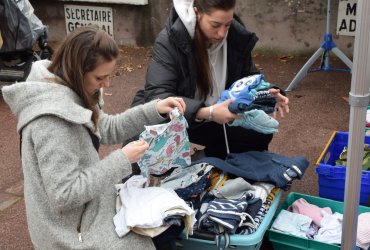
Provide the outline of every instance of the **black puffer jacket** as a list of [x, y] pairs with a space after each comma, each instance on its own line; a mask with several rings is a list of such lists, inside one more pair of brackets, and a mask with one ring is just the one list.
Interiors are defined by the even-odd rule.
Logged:
[[[204, 106], [204, 102], [194, 99], [196, 88], [196, 66], [193, 54], [193, 42], [188, 32], [173, 7], [171, 11], [165, 27], [159, 34], [156, 40], [152, 53], [152, 57], [149, 63], [144, 89], [138, 91], [134, 99], [132, 106], [144, 103], [157, 98], [165, 98], [169, 96], [182, 96], [186, 104], [186, 109], [185, 116], [190, 126], [194, 122], [197, 111]], [[229, 29], [227, 40], [227, 79], [226, 88], [230, 87], [232, 83], [241, 78], [250, 75], [258, 73], [252, 60], [251, 53], [258, 39], [256, 35], [246, 30], [243, 24], [234, 19]]]

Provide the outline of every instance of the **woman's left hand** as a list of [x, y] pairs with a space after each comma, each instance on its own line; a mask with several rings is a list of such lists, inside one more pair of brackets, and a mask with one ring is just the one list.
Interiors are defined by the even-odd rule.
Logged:
[[183, 114], [184, 114], [186, 106], [185, 102], [184, 101], [181, 97], [168, 97], [164, 99], [158, 101], [156, 106], [157, 110], [160, 114], [166, 114], [170, 113], [176, 106], [178, 108], [180, 113]]
[[275, 112], [274, 112], [273, 116], [276, 117], [276, 112], [279, 112], [280, 116], [284, 118], [285, 114], [289, 113], [289, 98], [286, 97], [281, 94], [279, 89], [270, 89], [271, 94], [276, 98]]

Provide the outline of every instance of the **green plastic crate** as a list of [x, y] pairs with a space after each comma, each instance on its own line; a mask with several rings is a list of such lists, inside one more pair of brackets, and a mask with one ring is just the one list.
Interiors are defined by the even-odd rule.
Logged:
[[[339, 250], [341, 249], [339, 245], [329, 244], [309, 239], [287, 234], [283, 232], [277, 231], [271, 229], [272, 222], [268, 230], [268, 237], [274, 248], [274, 250], [295, 250], [299, 249], [320, 250]], [[288, 194], [288, 195], [281, 207], [276, 211], [273, 221], [276, 217], [280, 213], [281, 209], [286, 209], [293, 203], [298, 199], [303, 198], [309, 203], [316, 205], [320, 207], [330, 207], [333, 212], [338, 212], [343, 214], [343, 202], [337, 201], [332, 200], [314, 196], [313, 196], [292, 192]], [[366, 212], [370, 212], [370, 207], [359, 206], [359, 214]]]

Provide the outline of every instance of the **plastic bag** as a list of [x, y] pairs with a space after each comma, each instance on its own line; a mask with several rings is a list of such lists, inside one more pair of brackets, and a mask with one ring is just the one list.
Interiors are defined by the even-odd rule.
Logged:
[[17, 51], [28, 50], [32, 49], [35, 43], [40, 36], [42, 34], [47, 31], [46, 26], [42, 24], [41, 20], [34, 14], [34, 10], [32, 6], [28, 0], [4, 0], [0, 6], [0, 28], [2, 35], [3, 43], [1, 48], [1, 52], [8, 52]]

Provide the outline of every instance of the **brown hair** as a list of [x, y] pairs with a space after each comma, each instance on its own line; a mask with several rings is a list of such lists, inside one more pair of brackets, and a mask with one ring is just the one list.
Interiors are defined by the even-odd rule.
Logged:
[[68, 34], [53, 56], [52, 62], [48, 69], [64, 81], [59, 83], [67, 86], [80, 96], [85, 107], [93, 111], [92, 120], [96, 130], [98, 119], [98, 110], [96, 106], [96, 100], [90, 96], [87, 92], [84, 85], [84, 75], [89, 72], [93, 71], [97, 67], [103, 63], [118, 59], [119, 55], [119, 49], [115, 41], [104, 31], [97, 26], [93, 25], [83, 27], [79, 28]]
[[[193, 44], [194, 48], [194, 54], [197, 72], [197, 85], [201, 98], [206, 99], [208, 95], [212, 90], [212, 79], [210, 70], [206, 39], [197, 22], [195, 29]], [[215, 9], [227, 11], [234, 8], [237, 0], [194, 0], [194, 7], [201, 13], [211, 14]]]

